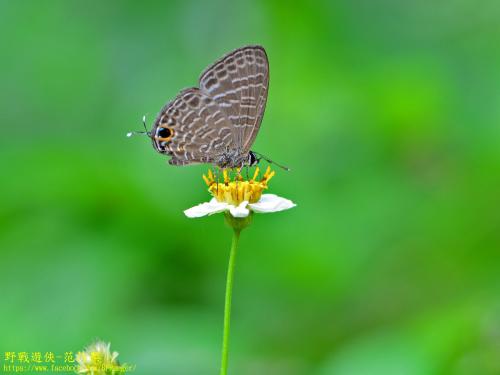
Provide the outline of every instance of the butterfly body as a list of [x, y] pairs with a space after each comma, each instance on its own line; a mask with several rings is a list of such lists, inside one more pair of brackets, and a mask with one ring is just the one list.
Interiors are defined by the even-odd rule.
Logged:
[[260, 46], [247, 46], [232, 51], [214, 63], [203, 72], [199, 80], [199, 87], [194, 87], [183, 90], [171, 101], [165, 105], [156, 119], [152, 129], [149, 133], [154, 147], [158, 152], [171, 156], [169, 164], [178, 166], [200, 163], [209, 163], [222, 168], [236, 168], [248, 165], [255, 165], [259, 159], [250, 149], [259, 131], [267, 100], [269, 77], [269, 66], [265, 49]]
[[236, 168], [244, 166], [253, 166], [257, 164], [259, 159], [255, 155], [253, 151], [245, 152], [243, 150], [233, 149], [228, 149], [214, 160], [213, 164], [221, 168]]

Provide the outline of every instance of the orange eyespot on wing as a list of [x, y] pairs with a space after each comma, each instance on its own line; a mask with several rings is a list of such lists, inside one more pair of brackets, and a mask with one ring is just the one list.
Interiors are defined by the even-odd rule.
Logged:
[[173, 128], [166, 126], [162, 124], [157, 129], [156, 136], [155, 134], [155, 139], [159, 141], [166, 142], [170, 141], [174, 135], [175, 132]]

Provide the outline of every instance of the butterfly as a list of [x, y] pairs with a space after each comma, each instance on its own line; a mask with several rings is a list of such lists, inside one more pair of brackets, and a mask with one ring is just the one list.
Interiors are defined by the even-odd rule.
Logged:
[[203, 71], [199, 79], [199, 86], [185, 89], [163, 107], [156, 119], [151, 131], [146, 133], [150, 136], [154, 148], [160, 153], [170, 156], [169, 164], [179, 166], [200, 163], [209, 163], [221, 168], [238, 168], [256, 165], [263, 156], [250, 150], [259, 131], [267, 102], [269, 83], [269, 63], [265, 48], [257, 45], [250, 45], [233, 50], [215, 62]]

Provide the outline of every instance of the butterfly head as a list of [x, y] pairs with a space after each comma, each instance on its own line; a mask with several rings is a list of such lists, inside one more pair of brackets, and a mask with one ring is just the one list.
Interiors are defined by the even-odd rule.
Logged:
[[254, 166], [258, 165], [261, 159], [261, 157], [258, 157], [253, 151], [249, 151], [248, 156], [247, 165], [250, 166]]

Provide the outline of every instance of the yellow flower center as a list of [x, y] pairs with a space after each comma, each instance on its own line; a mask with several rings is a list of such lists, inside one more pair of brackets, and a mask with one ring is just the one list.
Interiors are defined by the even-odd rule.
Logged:
[[224, 182], [220, 183], [214, 179], [214, 175], [211, 170], [208, 170], [207, 176], [203, 175], [203, 178], [208, 187], [208, 191], [220, 202], [225, 202], [232, 205], [238, 206], [241, 202], [246, 201], [253, 203], [257, 202], [261, 197], [263, 190], [268, 189], [267, 182], [274, 176], [275, 172], [268, 167], [266, 171], [260, 180], [257, 180], [260, 170], [257, 166], [252, 179], [244, 180], [240, 174], [236, 175], [232, 181], [229, 176], [227, 170], [223, 170], [223, 174]]

